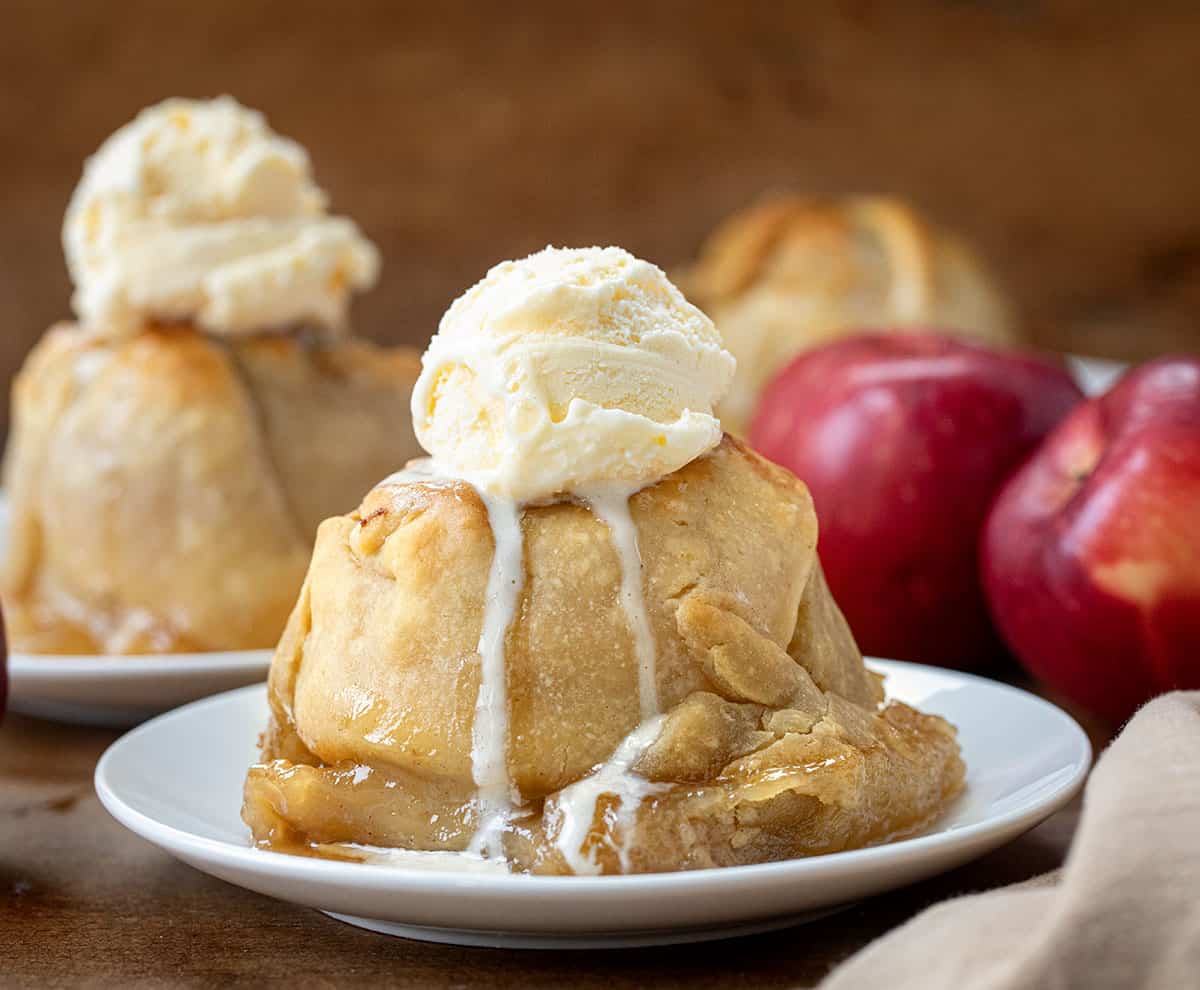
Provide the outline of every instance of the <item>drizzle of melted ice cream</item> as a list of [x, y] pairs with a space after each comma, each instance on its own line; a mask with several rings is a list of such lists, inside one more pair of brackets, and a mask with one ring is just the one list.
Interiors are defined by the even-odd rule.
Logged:
[[323, 847], [326, 852], [367, 863], [391, 866], [404, 869], [439, 872], [486, 874], [504, 874], [509, 872], [507, 865], [503, 860], [486, 858], [467, 852], [416, 850], [374, 846], [357, 843], [334, 843]]
[[586, 500], [593, 514], [607, 525], [621, 565], [621, 599], [634, 641], [638, 669], [641, 716], [643, 720], [650, 719], [659, 713], [657, 685], [656, 649], [645, 605], [642, 578], [642, 563], [637, 541], [637, 533], [629, 508], [630, 492], [593, 495]]
[[[645, 605], [642, 583], [642, 567], [636, 528], [629, 510], [630, 492], [605, 492], [583, 500], [606, 525], [621, 563], [622, 580], [620, 598], [635, 645], [642, 722], [620, 745], [611, 758], [588, 776], [563, 789], [555, 799], [561, 824], [555, 841], [571, 869], [578, 874], [599, 872], [594, 853], [585, 853], [583, 847], [593, 825], [599, 798], [606, 793], [618, 798], [616, 826], [622, 835], [617, 851], [623, 870], [628, 868], [628, 850], [639, 804], [658, 787], [635, 774], [631, 767], [657, 736], [661, 725], [657, 688], [656, 649]], [[480, 821], [467, 851], [484, 857], [503, 856], [503, 829], [521, 804], [507, 770], [508, 726], [507, 674], [504, 649], [507, 632], [514, 618], [523, 582], [522, 508], [517, 502], [476, 489], [487, 510], [496, 546], [489, 576], [479, 649], [481, 672], [472, 736], [472, 769]]]
[[478, 491], [487, 509], [495, 545], [486, 591], [485, 608], [478, 648], [481, 664], [480, 680], [472, 732], [472, 773], [477, 792], [479, 823], [468, 849], [476, 855], [503, 857], [502, 839], [504, 827], [517, 807], [507, 766], [508, 722], [508, 701], [505, 641], [515, 613], [523, 583], [523, 537], [521, 527], [521, 507], [513, 501]]
[[[493, 494], [443, 468], [431, 458], [416, 460], [385, 480], [384, 484], [471, 483], [487, 511], [495, 546], [485, 594], [485, 607], [479, 642], [480, 680], [474, 711], [471, 754], [472, 778], [476, 788], [477, 825], [465, 855], [473, 860], [506, 862], [503, 844], [504, 829], [523, 803], [508, 771], [509, 705], [505, 647], [507, 633], [515, 617], [524, 583], [522, 504], [505, 496]], [[640, 776], [631, 768], [657, 737], [662, 724], [657, 691], [657, 652], [645, 603], [637, 529], [628, 506], [633, 492], [604, 489], [580, 499], [608, 529], [621, 566], [620, 600], [634, 642], [642, 722], [618, 746], [611, 757], [587, 776], [561, 790], [553, 799], [559, 825], [555, 841], [569, 867], [577, 874], [599, 873], [594, 850], [584, 851], [602, 795], [611, 795], [617, 799], [614, 828], [620, 836], [616, 851], [623, 870], [627, 870], [637, 811], [643, 799], [662, 788]]]
[[635, 828], [637, 811], [644, 799], [664, 789], [665, 785], [653, 783], [635, 773], [631, 768], [658, 736], [666, 716], [657, 714], [645, 720], [622, 741], [609, 760], [585, 777], [563, 789], [553, 800], [558, 828], [554, 840], [567, 864], [576, 875], [593, 875], [601, 873], [594, 847], [587, 849], [587, 840], [594, 824], [599, 799], [604, 795], [614, 795], [617, 800], [613, 831], [616, 837], [614, 848], [623, 872], [628, 872], [630, 863], [629, 855]]
[[607, 527], [622, 570], [619, 597], [634, 644], [641, 722], [604, 764], [552, 797], [558, 820], [557, 844], [566, 862], [577, 874], [599, 872], [590, 837], [603, 795], [616, 797], [615, 816], [606, 822], [621, 835], [613, 840], [622, 869], [627, 870], [638, 806], [656, 788], [632, 769], [660, 729], [656, 647], [646, 608], [638, 536], [628, 503], [633, 494], [716, 447], [723, 433], [713, 409], [727, 390], [735, 365], [712, 322], [686, 299], [659, 269], [617, 248], [547, 249], [520, 261], [500, 264], [449, 308], [426, 352], [412, 402], [416, 433], [435, 463], [407, 469], [446, 475], [473, 485], [486, 508], [494, 540], [479, 646], [480, 676], [472, 733], [471, 764], [476, 793], [476, 830], [467, 851], [488, 858], [504, 858], [503, 834], [523, 801], [507, 769], [509, 708], [505, 642], [519, 604], [524, 576], [522, 518], [524, 504], [564, 498], [579, 500]]

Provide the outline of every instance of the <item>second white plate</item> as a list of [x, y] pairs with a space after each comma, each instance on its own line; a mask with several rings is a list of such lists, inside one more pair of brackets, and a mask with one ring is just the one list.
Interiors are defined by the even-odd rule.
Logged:
[[968, 770], [966, 791], [947, 816], [926, 834], [896, 843], [844, 853], [751, 866], [667, 874], [605, 877], [539, 877], [438, 872], [389, 865], [335, 862], [255, 850], [239, 814], [244, 774], [257, 757], [257, 736], [268, 718], [264, 687], [250, 687], [192, 704], [134, 729], [111, 746], [96, 767], [95, 784], [102, 803], [122, 824], [193, 867], [248, 889], [319, 909], [351, 923], [393, 935], [470, 945], [563, 948], [643, 945], [715, 938], [784, 926], [960, 865], [1018, 836], [1065, 804], [1078, 791], [1091, 763], [1088, 737], [1068, 715], [1032, 694], [972, 675], [905, 663], [872, 661], [887, 677], [888, 695], [950, 719], [957, 727]]
[[9, 707], [15, 712], [74, 723], [119, 727], [134, 725], [152, 716], [199, 698], [265, 680], [273, 650], [252, 650], [208, 653], [117, 656], [57, 656], [14, 653], [9, 656]]

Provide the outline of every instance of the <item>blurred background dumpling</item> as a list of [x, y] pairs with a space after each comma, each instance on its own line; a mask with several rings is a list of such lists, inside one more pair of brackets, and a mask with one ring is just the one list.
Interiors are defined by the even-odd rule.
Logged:
[[876, 328], [937, 327], [994, 344], [1015, 345], [1023, 339], [1012, 308], [991, 272], [964, 242], [921, 217], [911, 206], [893, 199], [873, 197], [826, 199], [791, 196], [768, 199], [723, 221], [706, 241], [694, 266], [680, 276], [685, 293], [712, 317], [739, 364], [734, 384], [720, 412], [728, 429], [744, 432], [760, 393], [770, 378], [801, 350], [860, 330]]
[[348, 306], [353, 293], [375, 283], [379, 252], [350, 219], [331, 215], [304, 148], [272, 131], [263, 116], [224, 96], [211, 101], [172, 99], [148, 108], [115, 132], [87, 162], [63, 223], [63, 246], [75, 289], [72, 300], [79, 322], [52, 327], [30, 353], [14, 383], [4, 481], [11, 502], [9, 550], [0, 578], [14, 647], [33, 653], [146, 653], [273, 647], [299, 589], [319, 521], [356, 505], [364, 491], [417, 451], [408, 402], [420, 365], [414, 352], [382, 349], [349, 336]]

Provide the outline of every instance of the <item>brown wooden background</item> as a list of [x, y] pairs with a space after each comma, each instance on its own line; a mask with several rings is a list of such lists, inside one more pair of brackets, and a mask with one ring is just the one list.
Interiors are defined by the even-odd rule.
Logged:
[[382, 285], [358, 305], [359, 327], [379, 339], [422, 343], [448, 302], [495, 261], [552, 243], [619, 243], [666, 266], [687, 258], [714, 221], [768, 189], [898, 192], [972, 236], [1000, 268], [1045, 345], [1130, 358], [1200, 346], [1200, 12], [1195, 3], [668, 3], [639, 2], [494, 4], [208, 0], [204, 3], [0, 0], [0, 383], [6, 382], [45, 325], [68, 314], [68, 289], [58, 236], [62, 213], [85, 156], [141, 106], [169, 95], [210, 96], [226, 91], [267, 112], [275, 127], [307, 145], [338, 210], [354, 216], [380, 244], [386, 261]]

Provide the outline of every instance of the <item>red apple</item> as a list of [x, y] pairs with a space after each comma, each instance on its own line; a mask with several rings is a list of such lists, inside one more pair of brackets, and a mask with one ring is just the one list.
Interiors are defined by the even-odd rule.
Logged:
[[980, 667], [1004, 653], [988, 615], [978, 569], [979, 532], [992, 499], [1004, 481], [1083, 395], [1064, 369], [1032, 357], [993, 350], [930, 333], [900, 332], [855, 336], [800, 355], [766, 387], [750, 431], [751, 443], [762, 453], [793, 471], [812, 490], [819, 522], [819, 550], [829, 584], [862, 649], [869, 654], [960, 667]]
[[1081, 405], [1054, 431], [1040, 451], [1006, 484], [989, 514], [982, 540], [982, 573], [993, 615], [1011, 648], [1032, 672], [1073, 700], [1112, 720], [1121, 720], [1151, 696], [1177, 687], [1200, 688], [1200, 358], [1163, 358], [1128, 373], [1105, 395]]

